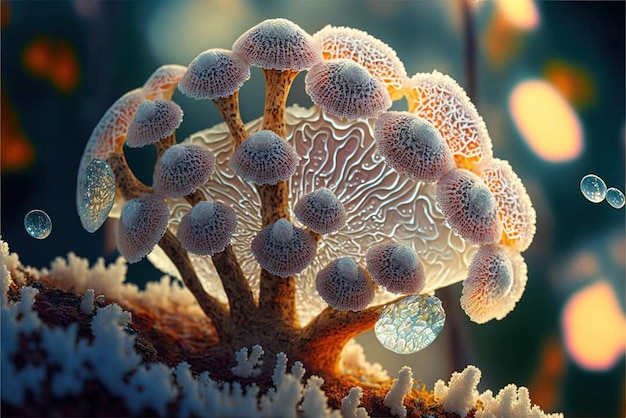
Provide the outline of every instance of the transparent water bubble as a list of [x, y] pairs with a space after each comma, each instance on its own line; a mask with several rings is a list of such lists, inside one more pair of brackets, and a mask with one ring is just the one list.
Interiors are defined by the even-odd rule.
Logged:
[[625, 204], [625, 197], [623, 193], [618, 189], [614, 187], [610, 187], [612, 188], [607, 189], [606, 196], [606, 201], [613, 207], [617, 209], [621, 209]]
[[26, 230], [31, 237], [38, 239], [43, 239], [47, 238], [50, 234], [52, 229], [52, 223], [51, 219], [47, 213], [43, 211], [38, 209], [34, 209], [27, 213], [24, 219], [24, 225]]
[[95, 158], [89, 164], [86, 169], [84, 177], [79, 185], [81, 192], [80, 202], [78, 210], [80, 218], [84, 228], [90, 232], [95, 232], [106, 220], [114, 203], [115, 195], [115, 179], [114, 174], [110, 166], [103, 160]]
[[441, 302], [436, 296], [418, 295], [412, 295], [398, 302], [385, 307], [375, 325], [374, 330], [378, 339], [384, 347], [399, 354], [411, 354], [423, 349], [432, 343], [443, 328], [445, 321], [445, 312]]
[[607, 192], [607, 188], [605, 182], [601, 178], [594, 174], [588, 174], [581, 179], [580, 185], [580, 189], [582, 193], [585, 198], [594, 203], [602, 202], [605, 198]]

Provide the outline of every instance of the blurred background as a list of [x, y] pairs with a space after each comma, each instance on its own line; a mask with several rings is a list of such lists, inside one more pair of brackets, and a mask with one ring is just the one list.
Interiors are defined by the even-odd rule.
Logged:
[[[40, 268], [71, 251], [94, 262], [100, 256], [112, 262], [117, 256], [110, 224], [91, 234], [82, 229], [75, 208], [75, 184], [79, 160], [91, 132], [108, 107], [125, 92], [142, 85], [155, 68], [165, 63], [188, 64], [199, 52], [212, 47], [230, 48], [238, 35], [265, 18], [288, 17], [312, 34], [327, 24], [355, 27], [366, 31], [393, 47], [410, 74], [435, 70], [449, 74], [470, 91], [492, 137], [496, 156], [508, 160], [525, 184], [537, 210], [537, 233], [533, 245], [524, 254], [530, 272], [526, 292], [514, 311], [503, 320], [481, 325], [472, 324], [459, 307], [460, 283], [441, 293], [449, 319], [443, 333], [430, 347], [414, 355], [400, 356], [384, 350], [371, 334], [360, 337], [369, 360], [382, 363], [392, 376], [406, 363], [428, 388], [471, 362], [484, 371], [479, 390], [498, 390], [509, 383], [530, 387], [531, 399], [547, 411], [562, 411], [567, 416], [624, 416], [626, 320], [624, 316], [625, 274], [625, 213], [604, 202], [593, 204], [581, 195], [579, 182], [588, 172], [600, 176], [608, 185], [624, 191], [625, 171], [625, 2], [607, 2], [508, 0], [480, 1], [256, 1], [234, 0], [125, 2], [89, 0], [55, 2], [1, 1], [1, 234], [25, 264]], [[190, 101], [178, 93], [174, 97], [186, 112], [178, 139], [221, 122], [211, 103]], [[240, 94], [243, 119], [249, 120], [262, 115], [263, 76], [255, 68]], [[54, 227], [46, 240], [32, 239], [23, 228], [24, 215], [35, 207], [48, 212]], [[144, 182], [150, 182], [154, 156], [127, 150], [130, 164]], [[142, 281], [159, 279], [162, 274], [144, 262], [129, 267], [129, 277]], [[308, 106], [301, 75], [292, 90], [289, 102]]]

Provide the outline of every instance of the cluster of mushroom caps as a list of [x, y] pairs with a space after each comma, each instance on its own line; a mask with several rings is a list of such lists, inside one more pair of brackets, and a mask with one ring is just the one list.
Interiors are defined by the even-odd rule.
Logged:
[[[224, 118], [233, 139], [235, 152], [230, 156], [230, 166], [237, 175], [256, 186], [259, 191], [286, 183], [298, 167], [299, 155], [285, 138], [284, 107], [291, 82], [300, 71], [306, 70], [305, 89], [314, 103], [327, 113], [347, 120], [368, 119], [373, 123], [378, 152], [393, 169], [421, 182], [436, 183], [436, 202], [451, 228], [462, 238], [478, 246], [463, 285], [462, 306], [473, 321], [480, 323], [504, 317], [519, 300], [526, 284], [526, 266], [520, 253], [529, 247], [535, 231], [535, 212], [523, 185], [508, 163], [492, 157], [492, 144], [483, 121], [462, 88], [451, 78], [437, 72], [419, 73], [410, 78], [393, 50], [381, 41], [357, 29], [327, 26], [312, 36], [287, 19], [269, 19], [248, 30], [233, 45], [232, 50], [210, 49], [197, 56], [187, 67], [172, 65], [159, 68], [142, 87], [129, 93], [115, 103], [96, 128], [81, 163], [77, 201], [83, 224], [94, 230], [102, 224], [114, 202], [111, 195], [96, 204], [85, 205], [84, 171], [93, 158], [106, 159], [116, 176], [126, 169], [121, 146], [141, 147], [153, 143], [159, 152], [151, 189], [135, 180], [126, 185], [118, 183], [126, 200], [119, 221], [118, 250], [131, 262], [137, 262], [151, 251], [168, 229], [169, 210], [165, 199], [185, 197], [193, 207], [181, 220], [176, 235], [184, 250], [200, 255], [214, 255], [227, 248], [238, 224], [233, 209], [210, 199], [196, 190], [210, 178], [216, 165], [211, 151], [201, 146], [177, 144], [173, 135], [183, 119], [182, 109], [170, 99], [176, 86], [185, 96], [213, 101]], [[315, 258], [319, 239], [345, 226], [346, 210], [331, 190], [322, 188], [298, 199], [292, 211], [304, 228], [296, 227], [280, 209], [280, 203], [264, 202], [263, 227], [252, 240], [251, 251], [263, 270], [283, 278], [301, 273]], [[338, 310], [362, 310], [372, 301], [377, 284], [394, 293], [419, 294], [425, 286], [424, 268], [411, 247], [387, 240], [368, 249], [365, 267], [348, 257], [333, 261], [318, 273], [315, 289], [327, 304]], [[238, 114], [238, 91], [250, 75], [249, 66], [262, 67], [266, 80], [266, 102], [262, 130], [248, 134]], [[389, 111], [394, 100], [407, 98], [409, 111]]]

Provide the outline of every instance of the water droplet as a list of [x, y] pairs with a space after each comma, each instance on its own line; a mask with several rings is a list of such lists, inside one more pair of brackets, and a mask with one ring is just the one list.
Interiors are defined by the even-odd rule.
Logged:
[[607, 189], [606, 196], [606, 201], [613, 207], [617, 209], [624, 207], [625, 203], [625, 197], [623, 193], [618, 189], [614, 187], [610, 187], [612, 188]]
[[111, 168], [105, 161], [96, 158], [92, 160], [86, 169], [84, 178], [79, 186], [82, 190], [80, 205], [78, 209], [82, 224], [87, 231], [94, 232], [104, 223], [108, 216], [114, 203], [115, 193], [115, 179], [114, 174]]
[[607, 187], [603, 180], [599, 177], [593, 174], [588, 174], [581, 179], [580, 185], [580, 189], [583, 195], [590, 201], [594, 203], [598, 203], [604, 200], [607, 192]]
[[398, 302], [385, 307], [375, 325], [374, 330], [378, 339], [384, 347], [399, 354], [411, 354], [423, 349], [431, 344], [443, 328], [445, 321], [445, 312], [439, 299], [435, 296], [419, 295], [412, 295]]
[[24, 219], [24, 225], [27, 232], [34, 238], [39, 239], [43, 239], [47, 238], [50, 234], [52, 229], [52, 222], [48, 214], [43, 211], [38, 209], [34, 209], [27, 213]]

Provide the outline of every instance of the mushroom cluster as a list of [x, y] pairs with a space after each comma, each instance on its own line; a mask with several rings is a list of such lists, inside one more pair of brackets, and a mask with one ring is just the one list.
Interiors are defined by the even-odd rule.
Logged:
[[[238, 37], [230, 50], [214, 48], [200, 53], [188, 66], [170, 65], [159, 68], [141, 87], [124, 95], [109, 109], [93, 131], [78, 172], [77, 205], [82, 224], [93, 233], [108, 216], [119, 217], [118, 250], [132, 263], [145, 257], [183, 280], [211, 321], [222, 346], [261, 344], [270, 353], [288, 352], [289, 356], [306, 360], [307, 369], [330, 378], [338, 378], [337, 355], [350, 338], [374, 326], [384, 308], [450, 284], [463, 280], [462, 307], [475, 323], [504, 318], [521, 297], [526, 283], [526, 267], [520, 253], [529, 247], [535, 231], [535, 213], [524, 186], [507, 162], [493, 158], [491, 141], [483, 121], [464, 90], [451, 78], [437, 72], [407, 76], [404, 66], [389, 45], [357, 29], [327, 26], [312, 36], [287, 19], [267, 19]], [[171, 98], [176, 89], [190, 98], [212, 100], [226, 123], [178, 143], [175, 136], [184, 112]], [[266, 82], [263, 117], [245, 124], [239, 114], [239, 90], [250, 76], [250, 66], [261, 67]], [[135, 148], [153, 144], [158, 152], [151, 186], [135, 178], [124, 157], [124, 143]], [[314, 104], [311, 109], [285, 106], [294, 78], [305, 71], [305, 90]], [[116, 187], [97, 187], [100, 174], [113, 172]], [[389, 111], [394, 101], [407, 98], [406, 111]], [[94, 160], [111, 170], [87, 170]]]

